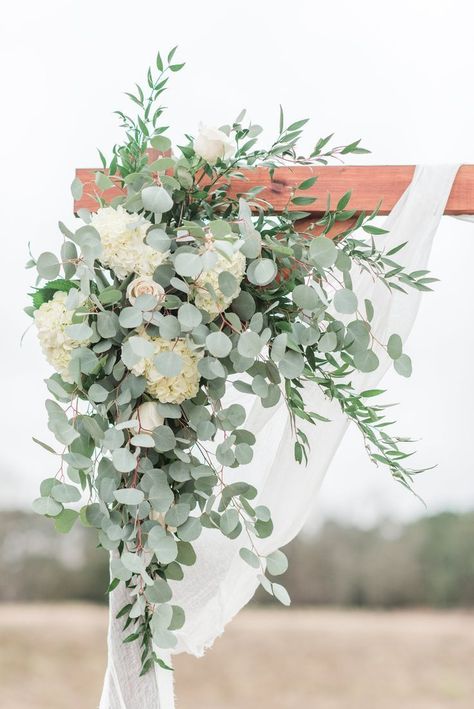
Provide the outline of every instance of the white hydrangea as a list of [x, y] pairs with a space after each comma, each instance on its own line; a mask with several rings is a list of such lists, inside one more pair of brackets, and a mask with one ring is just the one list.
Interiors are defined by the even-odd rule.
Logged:
[[[154, 344], [154, 353], [149, 357], [142, 359], [131, 369], [136, 376], [144, 375], [147, 381], [146, 391], [157, 400], [163, 403], [181, 404], [184, 400], [194, 397], [198, 393], [200, 376], [198, 369], [198, 363], [202, 356], [202, 353], [191, 350], [184, 338], [169, 341], [159, 337], [150, 337], [143, 330], [140, 334]], [[183, 361], [182, 371], [176, 376], [163, 376], [156, 368], [153, 361], [155, 356], [163, 352], [172, 351], [180, 356]]]
[[[198, 278], [195, 283], [193, 291], [195, 306], [208, 312], [210, 316], [214, 318], [221, 312], [225, 310], [230, 304], [240, 293], [240, 284], [245, 273], [246, 265], [246, 260], [244, 255], [239, 251], [235, 251], [230, 260], [226, 257], [219, 254], [216, 262], [211, 269], [202, 273]], [[229, 272], [237, 279], [238, 285], [233, 295], [229, 296], [224, 295], [219, 287], [219, 274], [224, 271]], [[206, 288], [206, 284], [210, 286], [214, 292], [215, 296]]]
[[142, 276], [152, 276], [156, 268], [167, 259], [168, 252], [160, 252], [145, 243], [145, 236], [152, 223], [136, 213], [129, 214], [121, 205], [116, 208], [109, 207], [101, 208], [91, 217], [91, 224], [98, 232], [101, 238], [102, 250], [100, 258], [102, 264], [111, 268], [119, 279], [123, 279], [133, 273]]
[[63, 292], [56, 292], [51, 300], [43, 304], [34, 312], [34, 318], [38, 333], [38, 338], [43, 352], [47, 360], [56, 370], [66, 382], [72, 382], [68, 367], [71, 359], [72, 352], [76, 347], [87, 345], [89, 341], [77, 341], [68, 336], [64, 330], [72, 323], [73, 311], [67, 310], [65, 304], [67, 293]]

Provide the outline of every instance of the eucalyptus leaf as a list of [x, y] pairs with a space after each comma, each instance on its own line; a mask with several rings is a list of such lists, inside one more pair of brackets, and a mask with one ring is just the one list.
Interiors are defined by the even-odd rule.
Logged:
[[228, 356], [232, 349], [232, 341], [226, 334], [221, 331], [209, 333], [206, 339], [206, 346], [210, 354], [218, 358], [224, 358]]
[[412, 373], [412, 363], [410, 358], [407, 354], [402, 354], [398, 358], [394, 360], [394, 367], [397, 373], [405, 377], [410, 377]]

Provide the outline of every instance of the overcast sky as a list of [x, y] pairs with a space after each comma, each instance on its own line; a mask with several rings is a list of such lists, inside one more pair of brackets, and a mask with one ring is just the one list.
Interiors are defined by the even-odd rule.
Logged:
[[[289, 119], [311, 118], [305, 143], [308, 148], [317, 137], [336, 131], [338, 144], [360, 138], [374, 152], [363, 163], [474, 163], [474, 108], [472, 96], [474, 54], [472, 50], [473, 4], [468, 0], [401, 0], [389, 4], [374, 0], [284, 3], [274, 0], [193, 3], [127, 2], [120, 0], [30, 0], [7, 4], [2, 11], [0, 42], [3, 105], [1, 193], [3, 197], [2, 344], [0, 348], [3, 407], [0, 461], [0, 506], [29, 505], [42, 478], [52, 472], [50, 456], [31, 443], [32, 434], [48, 440], [44, 408], [45, 389], [42, 379], [50, 374], [31, 330], [20, 349], [19, 339], [28, 322], [22, 311], [33, 272], [23, 271], [29, 240], [35, 253], [59, 248], [57, 220], [72, 221], [69, 186], [76, 166], [97, 166], [96, 146], [107, 152], [120, 135], [112, 110], [127, 107], [123, 92], [142, 79], [158, 48], [164, 51], [179, 43], [177, 59], [187, 61], [187, 68], [175, 76], [166, 98], [171, 138], [180, 139], [184, 131], [195, 132], [199, 122], [218, 125], [233, 119], [246, 106], [253, 121], [263, 124], [270, 139], [277, 125], [278, 105], [283, 104]], [[474, 259], [474, 226], [445, 217], [435, 241], [431, 268], [441, 280], [434, 293], [426, 296], [407, 348], [414, 360], [414, 375], [408, 382], [393, 374], [386, 376], [387, 400], [401, 402], [397, 410], [400, 432], [419, 438], [417, 463], [439, 465], [417, 482], [430, 511], [474, 508], [471, 405], [474, 387], [471, 372], [474, 304], [470, 272]], [[327, 476], [315, 514], [368, 523], [384, 514], [406, 519], [424, 513], [419, 503], [389, 479], [388, 473], [369, 464], [355, 431], [347, 436]]]

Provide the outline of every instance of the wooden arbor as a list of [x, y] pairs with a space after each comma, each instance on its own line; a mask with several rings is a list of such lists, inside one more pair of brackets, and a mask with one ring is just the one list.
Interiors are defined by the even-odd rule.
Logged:
[[[371, 213], [381, 201], [380, 215], [388, 214], [412, 180], [415, 165], [391, 165], [389, 166], [334, 166], [322, 167], [306, 166], [284, 167], [276, 169], [271, 179], [268, 168], [257, 168], [241, 170], [246, 179], [234, 179], [230, 185], [230, 194], [236, 196], [256, 186], [266, 186], [259, 196], [271, 203], [276, 211], [283, 209], [287, 205], [290, 192], [304, 180], [312, 176], [319, 177], [314, 185], [304, 192], [305, 196], [317, 198], [310, 206], [292, 208], [311, 212], [311, 221], [315, 220], [324, 213], [329, 194], [333, 205], [348, 191], [352, 191], [350, 207], [358, 213], [362, 212]], [[463, 165], [459, 170], [446, 206], [445, 215], [474, 214], [474, 165]], [[95, 180], [96, 169], [76, 169], [76, 176], [84, 185], [82, 198], [74, 203], [74, 211], [84, 208], [95, 211], [98, 205], [93, 196], [99, 193]], [[108, 201], [121, 193], [120, 188], [116, 187], [103, 192], [103, 196]], [[335, 226], [328, 236], [335, 236], [348, 226], [348, 221]]]

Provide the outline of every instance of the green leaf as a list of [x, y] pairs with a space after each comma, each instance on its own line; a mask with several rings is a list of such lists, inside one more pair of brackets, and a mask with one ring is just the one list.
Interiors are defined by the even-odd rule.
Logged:
[[139, 447], [154, 447], [155, 443], [153, 437], [149, 434], [143, 433], [134, 435], [129, 442], [134, 446]]
[[369, 322], [371, 322], [373, 318], [374, 314], [374, 308], [371, 301], [365, 298], [364, 302], [367, 318]]
[[235, 447], [235, 457], [239, 465], [245, 465], [251, 462], [253, 458], [253, 451], [250, 445], [244, 442], [240, 442]]
[[337, 259], [338, 251], [332, 240], [324, 236], [317, 237], [311, 242], [309, 250], [309, 257], [316, 265], [322, 268], [328, 268], [334, 265]]
[[355, 353], [354, 358], [354, 364], [357, 369], [362, 372], [367, 373], [374, 371], [378, 368], [379, 364], [379, 360], [376, 354], [371, 350], [364, 351], [360, 351]]
[[349, 323], [347, 327], [349, 340], [351, 343], [348, 348], [351, 353], [354, 353], [358, 351], [364, 351], [368, 349], [370, 338], [370, 327], [364, 322], [356, 320]]
[[89, 470], [92, 466], [92, 460], [87, 456], [77, 452], [71, 452], [64, 455], [63, 458], [67, 463], [78, 470]]
[[79, 490], [73, 485], [68, 484], [64, 483], [59, 483], [51, 489], [51, 496], [58, 502], [64, 503], [75, 502], [79, 501], [81, 498], [81, 494]]
[[299, 206], [313, 204], [316, 200], [317, 199], [311, 197], [297, 196], [298, 197], [294, 197], [291, 201], [292, 203]]
[[263, 346], [262, 340], [258, 334], [249, 330], [248, 330], [239, 337], [237, 347], [239, 353], [244, 357], [252, 358], [253, 359], [259, 355]]
[[284, 355], [286, 350], [287, 342], [288, 337], [286, 333], [281, 333], [275, 337], [271, 345], [270, 355], [272, 360], [278, 363]]
[[90, 339], [93, 335], [93, 331], [91, 327], [84, 322], [70, 325], [65, 329], [66, 334], [72, 339], [78, 342], [84, 342]]
[[201, 258], [198, 254], [192, 253], [184, 253], [180, 252], [174, 259], [174, 266], [177, 273], [182, 276], [192, 278], [194, 279], [198, 277], [202, 270], [202, 263]]
[[324, 333], [318, 341], [317, 346], [319, 351], [324, 353], [326, 352], [330, 352], [335, 350], [337, 346], [337, 335], [333, 332], [329, 331]]
[[185, 620], [185, 614], [184, 610], [180, 607], [172, 604], [172, 618], [169, 627], [170, 630], [175, 630], [179, 629], [184, 626]]
[[71, 530], [79, 516], [79, 514], [77, 511], [70, 509], [63, 509], [55, 518], [55, 522], [54, 522], [56, 530], [61, 533], [67, 533]]
[[311, 188], [316, 182], [318, 178], [315, 176], [309, 178], [305, 180], [299, 184], [297, 189], [300, 190], [305, 190]]
[[43, 448], [47, 451], [55, 455], [59, 455], [58, 454], [52, 447], [45, 443], [34, 437], [32, 437], [32, 439], [35, 443]]
[[184, 362], [181, 356], [173, 351], [168, 351], [166, 352], [161, 352], [155, 356], [154, 361], [155, 366], [159, 373], [166, 377], [173, 377], [178, 375], [182, 370]]
[[163, 135], [157, 135], [152, 138], [150, 142], [151, 142], [152, 147], [162, 152], [168, 151], [171, 147], [171, 140], [167, 137]]
[[139, 505], [144, 499], [144, 494], [141, 490], [134, 488], [123, 488], [121, 489], [115, 490], [113, 494], [115, 499], [121, 504], [128, 505]]
[[163, 514], [167, 512], [174, 500], [174, 494], [166, 481], [167, 480], [156, 480], [153, 484], [149, 492], [148, 499], [153, 509], [154, 510]]
[[394, 360], [394, 367], [398, 374], [405, 377], [410, 377], [412, 373], [412, 363], [410, 357], [403, 353], [400, 357]]
[[321, 303], [321, 302], [315, 290], [310, 286], [302, 284], [303, 285], [297, 285], [293, 290], [292, 294], [293, 300], [297, 306], [305, 310], [312, 311], [316, 309]]
[[171, 341], [178, 337], [181, 333], [180, 323], [176, 317], [172, 315], [168, 315], [163, 317], [159, 324], [160, 336], [164, 339]]
[[137, 573], [139, 574], [143, 572], [145, 568], [145, 562], [143, 557], [136, 553], [132, 553], [125, 550], [120, 557], [123, 565], [127, 569], [133, 573]]
[[82, 347], [72, 350], [72, 363], [78, 362], [80, 371], [85, 374], [91, 374], [95, 372], [99, 365], [99, 359], [93, 351], [85, 347]]
[[181, 541], [178, 544], [178, 555], [176, 561], [180, 564], [186, 565], [190, 566], [195, 564], [196, 560], [196, 554], [191, 544], [187, 542]]
[[59, 275], [60, 269], [60, 264], [58, 258], [52, 252], [43, 252], [38, 258], [36, 266], [40, 277], [46, 280], [50, 280], [55, 279]]
[[267, 557], [267, 571], [272, 575], [280, 575], [286, 572], [288, 567], [288, 560], [285, 554], [281, 550], [276, 550]]
[[[68, 293], [73, 288], [79, 288], [78, 284], [68, 279], [57, 279], [52, 281], [47, 282], [43, 287], [38, 289], [31, 295], [35, 309], [39, 308], [42, 304], [51, 300], [54, 296], [55, 292], [59, 291]], [[75, 245], [69, 244], [71, 246]]]
[[120, 448], [112, 451], [112, 458], [114, 466], [119, 472], [123, 473], [130, 472], [134, 470], [136, 465], [136, 459], [134, 455], [126, 448]]
[[134, 354], [141, 358], [146, 358], [152, 356], [155, 350], [153, 343], [149, 340], [144, 337], [136, 335], [129, 338], [128, 342]]
[[247, 268], [247, 277], [250, 282], [258, 286], [264, 286], [270, 284], [276, 277], [278, 270], [274, 261], [267, 258], [260, 258], [251, 262]]
[[195, 306], [189, 303], [185, 303], [179, 308], [177, 316], [182, 329], [186, 331], [191, 331], [200, 325], [202, 321], [202, 315], [199, 309]]
[[80, 436], [79, 434], [69, 422], [65, 413], [57, 403], [51, 400], [47, 400], [45, 403], [48, 414], [48, 427], [55, 435], [58, 441], [65, 445], [69, 445]]
[[371, 225], [365, 225], [362, 227], [364, 231], [372, 235], [380, 235], [387, 234], [388, 230]]
[[114, 313], [106, 311], [97, 313], [97, 329], [99, 333], [102, 337], [106, 339], [114, 337], [117, 333], [117, 321], [118, 323], [117, 317]]
[[292, 350], [288, 350], [279, 361], [279, 369], [283, 377], [290, 379], [298, 378], [302, 374], [304, 367], [304, 359], [301, 354]]
[[397, 334], [392, 334], [389, 338], [387, 346], [387, 350], [389, 355], [393, 360], [397, 360], [401, 357], [403, 350], [403, 345], [401, 337]]
[[120, 301], [122, 297], [122, 292], [112, 286], [109, 286], [99, 293], [98, 297], [100, 302], [104, 305], [112, 304]]
[[220, 529], [226, 536], [232, 533], [239, 523], [239, 516], [238, 511], [234, 508], [228, 508], [222, 515], [220, 521]]
[[158, 227], [154, 227], [149, 230], [146, 237], [146, 243], [148, 244], [157, 251], [162, 252], [162, 253], [168, 251], [171, 245], [171, 239], [164, 230]]
[[160, 525], [155, 525], [150, 531], [148, 535], [148, 545], [154, 552], [159, 562], [163, 564], [168, 564], [173, 562], [176, 560], [178, 553], [178, 548], [177, 543], [173, 536], [167, 533]]
[[126, 307], [121, 310], [119, 316], [119, 322], [121, 327], [126, 328], [137, 328], [142, 324], [143, 320], [143, 315], [141, 311], [137, 308], [130, 306], [131, 307]]
[[333, 303], [335, 308], [339, 313], [346, 314], [351, 314], [356, 312], [358, 304], [357, 296], [355, 294], [351, 289], [344, 288], [337, 291], [334, 296]]
[[232, 349], [232, 340], [224, 333], [220, 331], [210, 333], [206, 338], [206, 346], [210, 354], [218, 358], [223, 358], [228, 356]]
[[258, 556], [254, 552], [244, 547], [240, 549], [239, 553], [242, 559], [253, 568], [258, 569], [260, 566], [260, 561]]
[[156, 185], [153, 185], [146, 187], [142, 190], [141, 195], [142, 200], [145, 210], [161, 214], [169, 211], [173, 205], [173, 201], [166, 189], [163, 188]]
[[218, 276], [218, 280], [219, 288], [223, 294], [227, 297], [233, 297], [237, 293], [239, 286], [238, 282], [234, 275], [228, 271], [221, 271]]
[[82, 198], [83, 192], [83, 185], [81, 181], [78, 177], [75, 177], [71, 184], [71, 192], [74, 200], [78, 201]]
[[108, 175], [98, 170], [95, 174], [95, 180], [96, 184], [101, 191], [104, 191], [109, 189], [115, 187], [115, 185]]
[[154, 581], [153, 585], [147, 586], [145, 590], [145, 594], [149, 602], [154, 603], [167, 603], [172, 597], [172, 592], [170, 587], [168, 583], [163, 579], [158, 577]]
[[272, 592], [276, 599], [280, 601], [283, 605], [287, 606], [291, 605], [291, 600], [289, 595], [285, 588], [281, 585], [276, 583], [272, 583]]
[[54, 517], [58, 515], [62, 512], [63, 508], [62, 504], [55, 500], [50, 496], [46, 496], [35, 499], [32, 505], [33, 511], [39, 514]]
[[177, 531], [177, 535], [180, 540], [189, 542], [193, 541], [199, 537], [203, 528], [199, 519], [195, 517], [189, 517], [185, 523], [179, 527]]
[[166, 452], [175, 448], [176, 444], [176, 440], [175, 435], [173, 431], [169, 426], [165, 425], [161, 425], [153, 430], [153, 438], [155, 442], [155, 448], [160, 452]]

